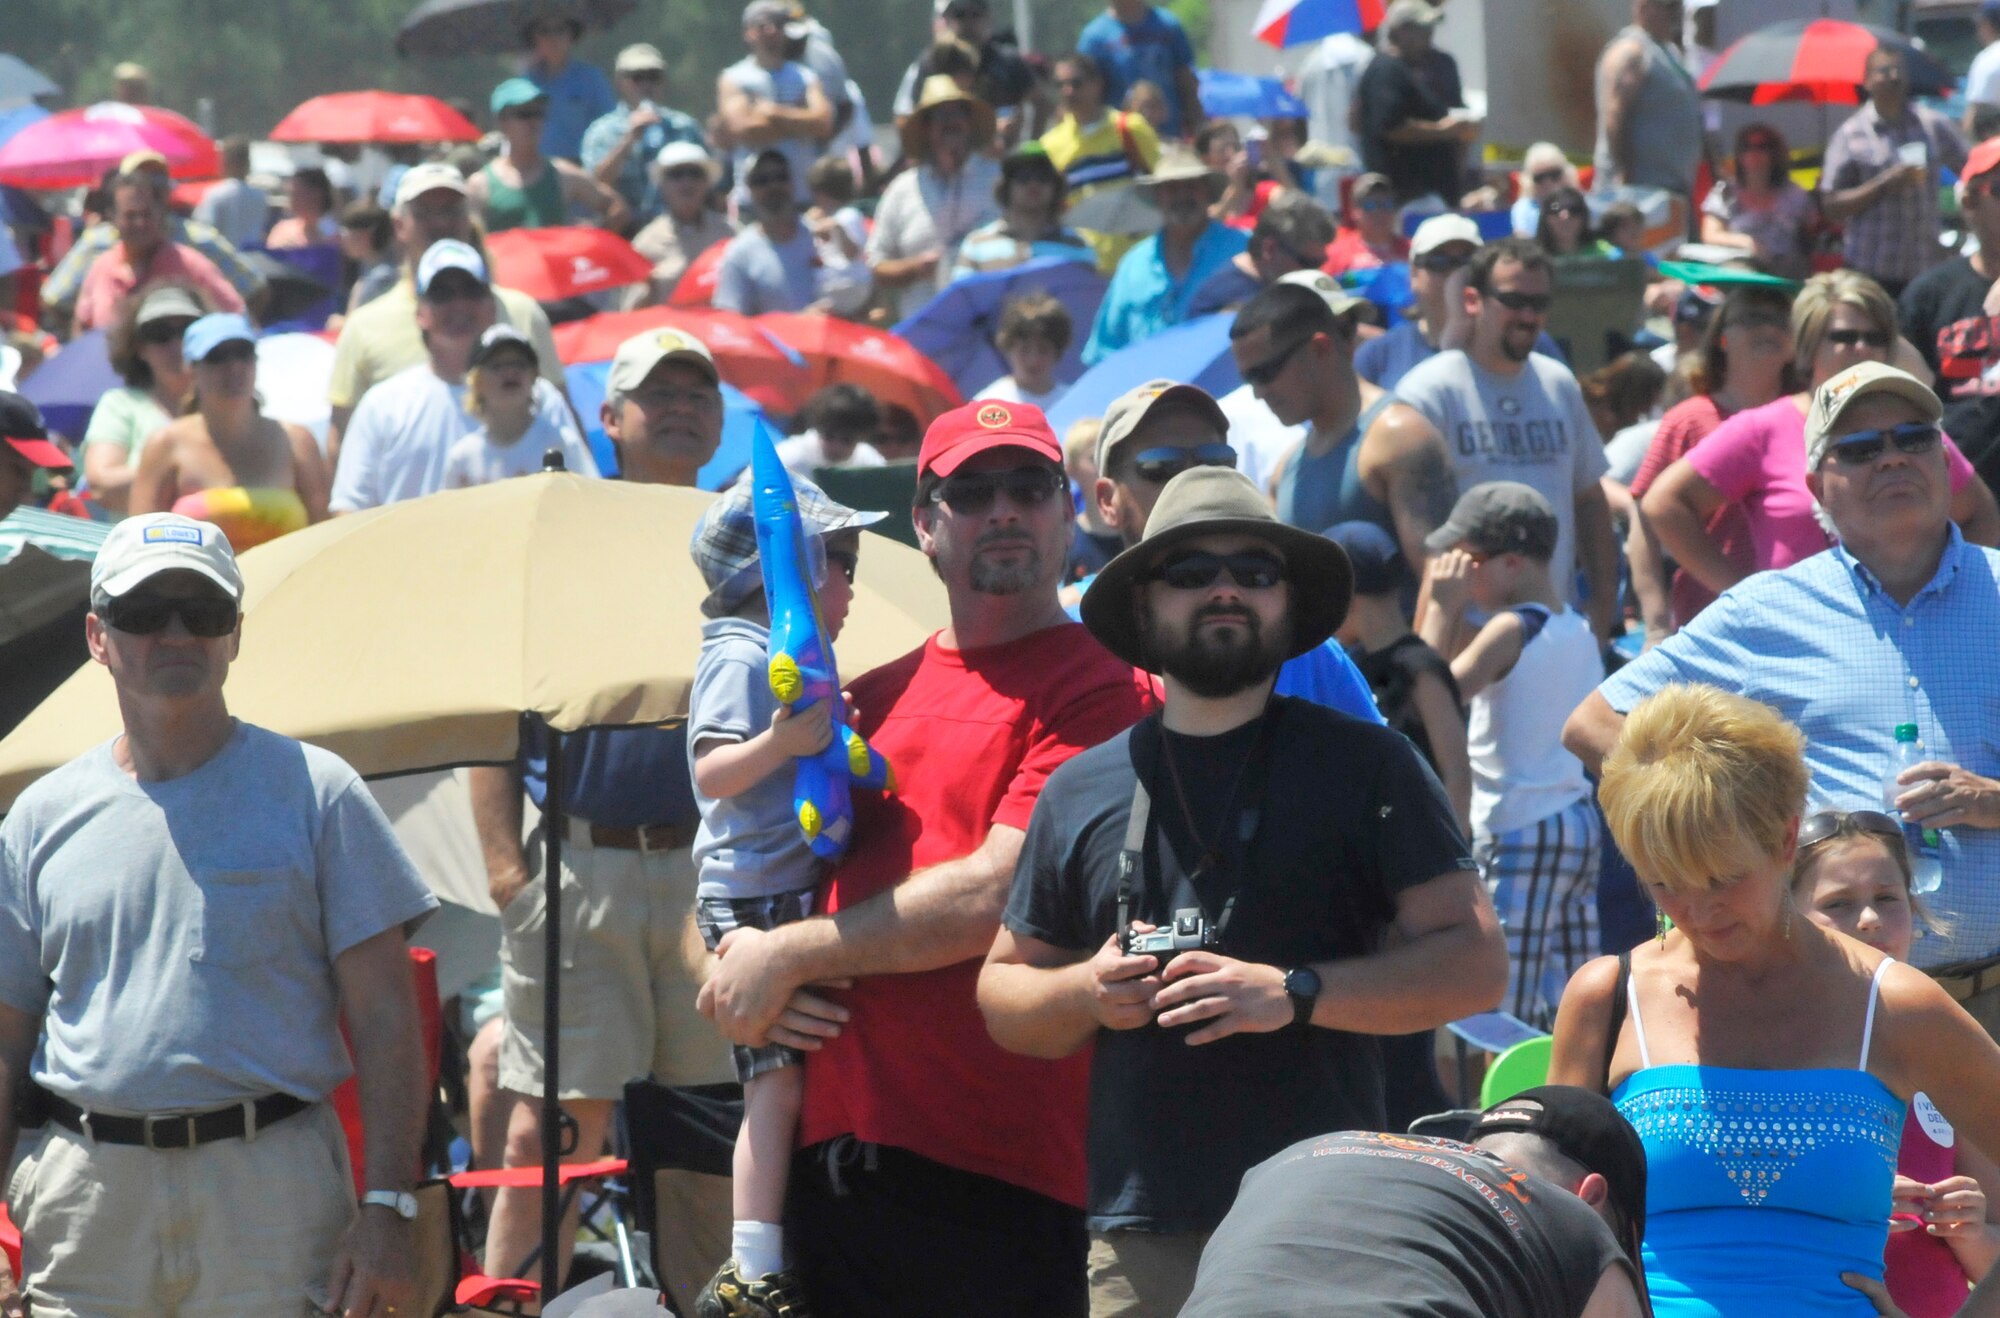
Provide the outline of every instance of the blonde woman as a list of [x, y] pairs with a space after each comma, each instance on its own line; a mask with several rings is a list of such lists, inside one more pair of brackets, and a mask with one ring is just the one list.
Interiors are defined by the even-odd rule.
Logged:
[[1792, 904], [1791, 869], [1808, 782], [1801, 734], [1766, 706], [1710, 687], [1677, 684], [1635, 706], [1603, 768], [1600, 795], [1612, 834], [1660, 910], [1660, 935], [1622, 958], [1600, 958], [1576, 974], [1560, 1002], [1549, 1080], [1607, 1091], [1647, 1145], [1649, 1167], [1645, 1264], [1656, 1318], [1796, 1318], [1871, 1314], [1871, 1302], [1841, 1282], [1844, 1273], [1880, 1282], [1891, 1211], [1895, 1158], [1909, 1100], [1921, 1090], [1974, 1146], [2000, 1149], [2000, 1047], [1929, 977], [1806, 917]]

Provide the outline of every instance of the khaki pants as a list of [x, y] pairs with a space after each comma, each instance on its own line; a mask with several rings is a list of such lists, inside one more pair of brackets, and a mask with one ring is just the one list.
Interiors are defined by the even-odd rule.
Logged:
[[1209, 1233], [1169, 1234], [1121, 1230], [1092, 1233], [1088, 1261], [1091, 1318], [1175, 1318], [1192, 1292], [1201, 1255]]
[[259, 1131], [254, 1140], [221, 1140], [192, 1149], [162, 1150], [98, 1143], [51, 1123], [29, 1137], [32, 1142], [9, 1184], [9, 1204], [23, 1235], [23, 1283], [33, 1318], [289, 1318], [322, 1313], [337, 1243], [357, 1212], [344, 1137], [331, 1107], [320, 1105]]
[[[571, 826], [562, 848], [561, 1037], [558, 1084], [561, 1099], [619, 1100], [626, 1082], [649, 1077], [672, 1086], [727, 1082], [735, 1078], [728, 1048], [718, 1031], [694, 1007], [699, 984], [685, 954], [684, 937], [693, 910], [696, 874], [689, 850], [648, 851], [593, 847], [587, 826]], [[507, 1026], [500, 1054], [500, 1084], [513, 1092], [534, 1095], [542, 1091], [546, 906], [539, 832], [528, 850], [533, 880], [501, 913], [503, 988]]]

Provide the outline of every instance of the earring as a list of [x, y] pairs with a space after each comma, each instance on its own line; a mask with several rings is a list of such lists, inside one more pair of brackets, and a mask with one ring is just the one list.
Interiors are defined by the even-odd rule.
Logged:
[[1790, 941], [1792, 937], [1792, 921], [1793, 907], [1791, 902], [1787, 901], [1784, 906], [1782, 929], [1782, 938], [1786, 941]]
[[1664, 911], [1656, 909], [1656, 927], [1657, 943], [1660, 948], [1664, 949], [1668, 932], [1671, 927], [1671, 922]]

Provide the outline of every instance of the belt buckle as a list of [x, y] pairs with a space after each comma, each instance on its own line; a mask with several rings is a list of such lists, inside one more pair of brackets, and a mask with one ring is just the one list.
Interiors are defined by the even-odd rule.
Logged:
[[[178, 1148], [193, 1148], [196, 1144], [195, 1116], [191, 1115], [146, 1118], [142, 1126], [143, 1146], [152, 1151], [167, 1151]], [[157, 1124], [174, 1122], [184, 1123], [187, 1141], [182, 1145], [162, 1144], [157, 1141], [155, 1133]]]

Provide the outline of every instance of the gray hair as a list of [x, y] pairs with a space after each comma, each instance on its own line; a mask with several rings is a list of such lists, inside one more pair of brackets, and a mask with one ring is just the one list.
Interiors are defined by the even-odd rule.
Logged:
[[1279, 192], [1267, 203], [1254, 225], [1250, 240], [1275, 239], [1289, 249], [1296, 251], [1331, 244], [1336, 234], [1336, 225], [1330, 213], [1316, 201], [1299, 191], [1287, 189]]

